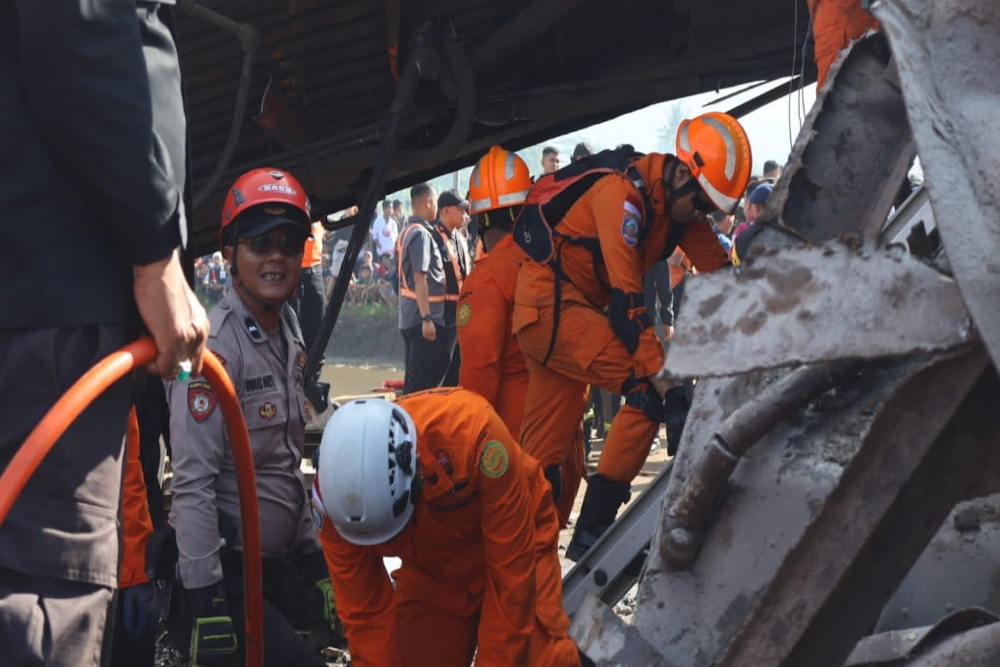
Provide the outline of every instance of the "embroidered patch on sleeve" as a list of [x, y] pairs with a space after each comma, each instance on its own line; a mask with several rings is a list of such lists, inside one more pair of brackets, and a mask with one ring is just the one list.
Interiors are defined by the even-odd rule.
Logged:
[[312, 518], [317, 532], [322, 532], [324, 521], [324, 515], [322, 509], [318, 506], [318, 502], [314, 497], [311, 503]]
[[488, 441], [482, 451], [480, 463], [480, 470], [488, 477], [494, 479], [501, 477], [506, 473], [509, 463], [508, 454], [503, 444], [495, 440]]
[[624, 210], [622, 228], [622, 236], [628, 246], [632, 247], [636, 246], [639, 240], [641, 223], [642, 216], [638, 209], [630, 202], [626, 201], [624, 204]]
[[457, 310], [456, 317], [456, 322], [458, 326], [463, 327], [467, 325], [471, 319], [472, 311], [471, 305], [467, 302], [462, 302]]
[[209, 383], [203, 380], [197, 380], [189, 383], [188, 390], [188, 400], [189, 410], [193, 418], [199, 423], [203, 422], [209, 418], [214, 411], [218, 402], [217, 397]]

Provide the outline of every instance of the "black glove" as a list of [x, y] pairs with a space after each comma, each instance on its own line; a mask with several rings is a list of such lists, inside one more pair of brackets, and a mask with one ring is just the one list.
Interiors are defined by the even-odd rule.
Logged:
[[191, 601], [191, 607], [194, 618], [190, 649], [191, 663], [192, 667], [236, 667], [238, 658], [237, 653], [237, 641], [226, 601], [223, 582], [188, 591]]
[[123, 609], [123, 623], [122, 628], [132, 641], [136, 642], [147, 636], [152, 637], [155, 626], [155, 622], [153, 614], [155, 585], [148, 582], [122, 589], [120, 593], [120, 603]]
[[332, 583], [328, 573], [323, 553], [318, 551], [298, 554], [295, 559], [295, 566], [302, 580], [308, 588], [307, 605], [310, 631], [308, 645], [315, 652], [331, 646], [338, 647], [345, 645], [342, 626], [337, 615]]

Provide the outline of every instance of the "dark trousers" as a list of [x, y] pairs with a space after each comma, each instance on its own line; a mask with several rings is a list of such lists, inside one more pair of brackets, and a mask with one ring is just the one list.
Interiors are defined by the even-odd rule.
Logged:
[[[288, 588], [289, 575], [286, 562], [263, 558], [263, 588], [264, 664], [270, 667], [325, 667], [326, 662], [310, 650], [289, 619], [296, 606], [306, 605], [306, 600], [294, 600]], [[239, 664], [245, 664], [244, 649], [246, 645], [243, 577], [242, 572], [242, 553], [224, 549], [222, 556], [227, 603], [239, 644], [240, 652]]]
[[313, 345], [319, 334], [326, 307], [324, 286], [321, 266], [303, 268], [300, 275], [299, 289], [293, 305], [299, 319], [307, 352], [311, 351]]
[[149, 511], [154, 528], [160, 528], [166, 525], [167, 518], [160, 478], [164, 453], [161, 448], [161, 436], [166, 446], [166, 453], [170, 452], [169, 412], [163, 381], [158, 377], [146, 377], [144, 387], [135, 405], [140, 434], [140, 450], [139, 455], [146, 487]]
[[[98, 665], [105, 631], [114, 623], [106, 616], [118, 575], [118, 521], [126, 415], [133, 399], [131, 378], [118, 382], [93, 402], [59, 439], [28, 482], [0, 530], [0, 662], [7, 664]], [[58, 398], [91, 366], [132, 338], [125, 327], [81, 326], [0, 332], [0, 449], [0, 470], [4, 470], [29, 433]]]
[[156, 619], [152, 618], [144, 631], [134, 636], [130, 636], [124, 629], [124, 614], [125, 607], [119, 598], [116, 604], [116, 629], [114, 636], [110, 667], [153, 667], [155, 659], [156, 629]]
[[[292, 563], [264, 557], [262, 561], [263, 615], [263, 633], [264, 663], [267, 667], [325, 667], [326, 663], [307, 644], [299, 634], [292, 619], [296, 616], [306, 617], [310, 612], [309, 606], [312, 601], [308, 595], [289, 588], [289, 568]], [[237, 665], [245, 665], [246, 632], [245, 625], [245, 598], [242, 573], [242, 556], [240, 552], [224, 548], [219, 552], [222, 563], [227, 608], [237, 638], [238, 652]], [[190, 605], [190, 597], [178, 581], [173, 597], [170, 615], [168, 619], [168, 635], [171, 642], [185, 657], [189, 658], [190, 641], [194, 624], [193, 611]]]
[[422, 334], [422, 324], [402, 330], [406, 352], [406, 363], [403, 394], [407, 394], [427, 389], [444, 386], [457, 386], [461, 357], [457, 343], [457, 330], [455, 326], [442, 326], [435, 323], [436, 339], [432, 341], [426, 340]]
[[112, 600], [112, 589], [97, 585], [21, 574], [0, 569], [0, 665], [43, 665], [55, 667], [96, 667], [107, 663], [102, 661], [102, 647], [110, 648], [111, 630], [108, 613]]

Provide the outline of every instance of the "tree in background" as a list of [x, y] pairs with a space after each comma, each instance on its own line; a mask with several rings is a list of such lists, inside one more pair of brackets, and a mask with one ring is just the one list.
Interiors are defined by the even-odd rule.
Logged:
[[666, 110], [665, 120], [658, 133], [658, 143], [657, 148], [660, 153], [674, 153], [676, 150], [676, 136], [679, 125], [683, 121], [687, 114], [685, 106], [678, 101], [667, 105]]

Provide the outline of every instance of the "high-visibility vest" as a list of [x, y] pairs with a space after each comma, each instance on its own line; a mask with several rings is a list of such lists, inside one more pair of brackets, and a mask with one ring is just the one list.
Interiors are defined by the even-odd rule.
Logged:
[[322, 263], [323, 236], [325, 231], [321, 222], [314, 222], [311, 226], [311, 236], [307, 238], [305, 245], [304, 250], [301, 268], [308, 268], [318, 266]]
[[428, 295], [429, 303], [457, 302], [463, 285], [464, 273], [458, 261], [457, 252], [451, 252], [448, 246], [450, 239], [444, 229], [439, 225], [433, 226], [422, 220], [411, 222], [400, 236], [397, 246], [397, 254], [399, 285], [399, 296], [416, 300], [416, 295], [407, 281], [403, 265], [403, 251], [410, 236], [416, 227], [421, 226], [429, 233], [437, 246], [442, 259], [446, 286], [446, 293], [442, 295]]

